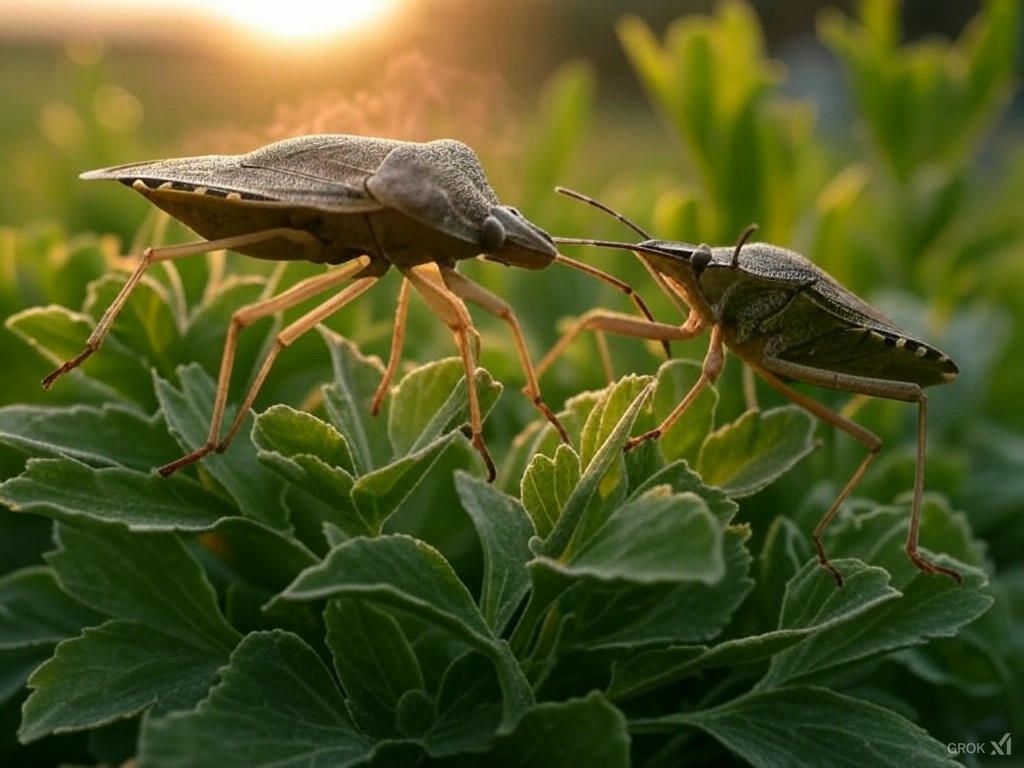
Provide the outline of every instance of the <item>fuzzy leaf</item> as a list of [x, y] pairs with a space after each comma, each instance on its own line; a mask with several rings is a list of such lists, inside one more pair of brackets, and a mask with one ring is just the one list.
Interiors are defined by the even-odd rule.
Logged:
[[767, 486], [813, 450], [814, 421], [810, 415], [795, 406], [786, 406], [763, 412], [748, 411], [736, 421], [717, 430], [706, 438], [698, 462], [698, 470], [705, 483], [719, 487], [733, 498], [750, 495]]
[[13, 446], [34, 456], [45, 457], [67, 456], [94, 465], [120, 465], [145, 472], [174, 457], [177, 447], [158, 418], [146, 418], [138, 412], [120, 405], [106, 405], [101, 407], [75, 406], [64, 408], [47, 408], [32, 406], [10, 406], [0, 409], [0, 442]]
[[112, 617], [136, 621], [195, 647], [226, 654], [237, 642], [238, 636], [221, 615], [214, 591], [200, 566], [177, 537], [171, 534], [138, 534], [111, 527], [96, 531], [58, 526], [56, 536], [58, 548], [46, 556], [62, 587], [81, 602]]
[[206, 530], [222, 518], [233, 514], [237, 511], [221, 498], [186, 477], [165, 478], [119, 467], [96, 469], [69, 458], [30, 460], [24, 473], [0, 485], [0, 498], [13, 509], [44, 515], [67, 522], [114, 522], [127, 525], [136, 530]]
[[305, 571], [276, 600], [313, 600], [344, 596], [356, 597], [400, 608], [444, 629], [488, 656], [496, 667], [502, 684], [505, 722], [512, 722], [532, 700], [531, 690], [505, 644], [497, 641], [468, 591], [442, 556], [429, 545], [402, 534], [369, 539], [354, 539], [335, 548], [322, 563]]
[[615, 509], [594, 535], [572, 551], [566, 563], [542, 558], [531, 564], [531, 568], [547, 567], [571, 578], [591, 578], [603, 581], [623, 581], [633, 584], [656, 584], [686, 582], [717, 583], [725, 574], [722, 529], [702, 499], [694, 493], [674, 494], [665, 486], [660, 486]]
[[610, 768], [630, 766], [629, 752], [630, 740], [623, 714], [600, 693], [594, 692], [583, 698], [559, 702], [547, 702], [538, 704], [526, 712], [512, 732], [496, 739], [490, 751], [481, 760], [482, 764], [499, 768], [555, 768], [559, 766], [600, 766]]
[[[251, 416], [247, 414], [246, 421], [224, 454], [212, 453], [201, 459], [203, 467], [231, 494], [244, 514], [278, 528], [285, 528], [288, 524], [286, 509], [281, 502], [282, 482], [275, 476], [261, 470], [251, 438]], [[215, 383], [201, 367], [195, 364], [179, 367], [177, 373], [182, 386], [180, 390], [167, 381], [155, 376], [154, 382], [163, 415], [171, 432], [185, 453], [202, 445], [207, 439], [215, 395]], [[226, 413], [225, 425], [230, 423], [234, 413]]]
[[332, 654], [336, 671], [348, 698], [348, 706], [355, 719], [365, 731], [381, 738], [399, 735], [395, 727], [399, 700], [407, 691], [424, 689], [424, 683], [419, 663], [398, 622], [387, 613], [364, 601], [344, 598], [329, 601], [324, 617], [327, 632], [326, 640]]
[[[468, 400], [462, 361], [457, 358], [448, 358], [418, 367], [403, 378], [394, 392], [388, 422], [388, 434], [396, 457], [419, 451], [440, 437], [468, 422]], [[475, 378], [482, 418], [485, 419], [502, 391], [501, 384], [493, 380], [487, 370], [477, 369]]]
[[577, 455], [571, 446], [560, 444], [556, 450], [553, 459], [541, 453], [534, 454], [522, 478], [520, 488], [522, 503], [528, 513], [539, 536], [546, 537], [550, 534], [567, 503], [580, 478], [580, 463]]
[[140, 764], [175, 768], [250, 768], [331, 766], [338, 768], [354, 765], [371, 755], [373, 743], [356, 729], [346, 713], [344, 701], [324, 663], [311, 648], [295, 635], [280, 631], [252, 633], [242, 641], [221, 673], [221, 680], [195, 710], [147, 720], [140, 738]]
[[666, 717], [633, 725], [645, 729], [656, 721], [660, 727], [673, 724], [695, 726], [707, 732], [756, 768], [800, 768], [825, 765], [859, 767], [865, 765], [895, 768], [910, 765], [932, 768], [953, 768], [960, 764], [952, 759], [944, 746], [919, 727], [891, 711], [870, 703], [816, 687], [799, 686], [746, 695], [714, 709]]
[[[32, 346], [48, 361], [55, 366], [74, 357], [84, 349], [86, 341], [93, 329], [93, 320], [86, 315], [72, 312], [62, 307], [50, 306], [29, 309], [8, 318], [5, 323], [8, 328]], [[115, 338], [107, 338], [99, 352], [91, 356], [80, 369], [81, 374], [102, 383], [109, 392], [116, 393], [149, 410], [155, 404], [149, 370], [143, 361], [127, 349]]]
[[227, 659], [227, 653], [184, 643], [179, 639], [133, 621], [113, 620], [84, 631], [82, 635], [59, 644], [53, 657], [34, 672], [28, 681], [33, 692], [25, 702], [19, 738], [26, 743], [48, 734], [96, 727], [137, 713], [150, 706], [155, 714], [191, 707], [204, 696], [218, 669]]
[[480, 601], [481, 612], [495, 633], [500, 634], [514, 614], [529, 588], [529, 577], [525, 565], [532, 557], [528, 543], [534, 532], [528, 516], [519, 502], [479, 479], [460, 471], [455, 476], [456, 487], [463, 506], [473, 523], [482, 544], [484, 563], [484, 570]]
[[102, 623], [103, 616], [86, 607], [61, 590], [51, 570], [43, 567], [28, 567], [0, 577], [0, 650], [4, 650], [39, 645], [50, 646], [78, 633], [82, 627]]
[[635, 488], [631, 489], [629, 500], [633, 500], [659, 485], [667, 485], [675, 493], [693, 492], [703, 499], [712, 513], [722, 525], [726, 525], [732, 520], [738, 509], [737, 503], [728, 497], [721, 489], [705, 485], [698, 474], [690, 469], [686, 461], [675, 461], [660, 469]]
[[334, 372], [334, 382], [324, 388], [325, 406], [333, 424], [345, 438], [351, 450], [357, 475], [389, 463], [393, 453], [383, 426], [390, 405], [387, 398], [384, 403], [385, 412], [374, 418], [370, 412], [373, 396], [384, 374], [384, 368], [376, 357], [365, 357], [352, 343], [329, 331], [320, 329], [329, 348]]

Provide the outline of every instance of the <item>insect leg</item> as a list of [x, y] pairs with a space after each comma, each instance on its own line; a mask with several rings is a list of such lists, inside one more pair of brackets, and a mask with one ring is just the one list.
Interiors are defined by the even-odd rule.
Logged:
[[681, 417], [707, 385], [714, 382], [718, 377], [724, 364], [724, 350], [721, 325], [712, 326], [708, 351], [705, 356], [700, 376], [693, 386], [671, 413], [654, 429], [646, 433], [629, 439], [624, 446], [624, 451], [628, 451], [645, 441], [659, 438], [673, 426], [677, 420]]
[[811, 383], [861, 394], [918, 403], [919, 419], [917, 459], [911, 517], [906, 548], [907, 555], [918, 568], [929, 573], [942, 573], [960, 581], [960, 574], [953, 570], [933, 564], [918, 552], [918, 536], [923, 489], [927, 398], [918, 385], [908, 382], [895, 382], [824, 371], [775, 359], [767, 359], [773, 373], [758, 365], [751, 366], [773, 388], [823, 421], [849, 434], [867, 447], [869, 452], [816, 527], [813, 536], [821, 564], [842, 584], [842, 577], [828, 560], [820, 539], [842, 504], [854, 490], [880, 450], [882, 442], [875, 434], [783, 383], [774, 373], [785, 375]]
[[99, 321], [87, 340], [85, 349], [75, 357], [63, 363], [42, 380], [42, 386], [47, 390], [62, 376], [80, 365], [91, 355], [98, 350], [130, 295], [150, 266], [155, 263], [196, 255], [222, 249], [231, 249], [278, 237], [302, 240], [313, 236], [304, 231], [285, 228], [277, 228], [215, 240], [157, 248], [146, 248], [137, 266]]
[[604, 331], [632, 337], [662, 341], [683, 340], [692, 338], [703, 330], [705, 324], [699, 314], [691, 310], [685, 322], [680, 326], [654, 321], [643, 320], [625, 315], [601, 310], [592, 310], [581, 316], [546, 354], [536, 367], [537, 375], [541, 376], [553, 362], [580, 333], [587, 330]]
[[484, 461], [488, 472], [488, 481], [493, 482], [496, 477], [496, 468], [484, 441], [482, 431], [482, 418], [478, 395], [475, 384], [475, 363], [470, 347], [470, 334], [474, 329], [468, 312], [461, 299], [442, 283], [428, 277], [432, 269], [436, 273], [436, 265], [429, 264], [401, 270], [423, 298], [429, 307], [452, 331], [464, 365], [470, 416], [471, 442]]
[[554, 413], [542, 399], [539, 384], [528, 351], [519, 320], [506, 302], [481, 286], [448, 267], [440, 266], [439, 270], [445, 284], [458, 296], [477, 305], [496, 316], [509, 325], [526, 380], [526, 384], [522, 391], [557, 431], [562, 441], [567, 444], [571, 443], [567, 432]]
[[410, 285], [408, 279], [403, 278], [399, 292], [395, 323], [393, 333], [390, 353], [386, 369], [382, 379], [373, 397], [370, 413], [376, 417], [386, 396], [400, 361], [404, 341], [407, 318]]
[[[592, 276], [625, 293], [636, 305], [647, 321], [655, 322], [654, 318], [640, 295], [627, 283], [591, 265], [575, 260], [560, 253], [555, 256], [555, 261]], [[671, 356], [671, 351], [667, 340], [661, 340], [667, 358]]]
[[[369, 258], [362, 257], [335, 269], [301, 281], [278, 296], [263, 300], [241, 308], [233, 314], [224, 345], [212, 417], [206, 442], [190, 453], [160, 468], [160, 473], [165, 476], [205, 456], [216, 448], [227, 401], [228, 392], [238, 339], [241, 330], [260, 319], [292, 307], [311, 297], [345, 281], [367, 266]], [[267, 356], [272, 359], [279, 351], [275, 345]], [[248, 408], [244, 407], [238, 412], [243, 420]], [[231, 437], [224, 441], [225, 446]], [[258, 374], [257, 379], [262, 382]]]

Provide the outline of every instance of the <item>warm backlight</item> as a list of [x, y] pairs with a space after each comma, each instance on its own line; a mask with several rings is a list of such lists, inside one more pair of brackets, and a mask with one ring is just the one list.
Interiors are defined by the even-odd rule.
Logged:
[[295, 42], [322, 40], [367, 27], [384, 16], [395, 8], [397, 0], [221, 0], [206, 7], [211, 11], [264, 36]]

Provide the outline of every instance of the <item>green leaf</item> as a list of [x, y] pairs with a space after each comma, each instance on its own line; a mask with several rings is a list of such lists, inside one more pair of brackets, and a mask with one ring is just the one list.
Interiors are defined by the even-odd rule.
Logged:
[[824, 765], [858, 767], [866, 765], [899, 768], [907, 765], [949, 768], [960, 765], [949, 756], [944, 745], [930, 737], [926, 731], [891, 711], [870, 703], [816, 687], [798, 686], [745, 695], [717, 708], [632, 723], [631, 727], [644, 730], [675, 725], [697, 727], [713, 736], [740, 757], [757, 768], [799, 768]]
[[483, 550], [484, 569], [480, 600], [480, 608], [485, 619], [496, 635], [500, 635], [516, 611], [529, 589], [529, 577], [525, 565], [532, 557], [528, 543], [534, 532], [528, 516], [518, 501], [479, 479], [460, 471], [455, 474], [455, 484], [462, 504], [477, 531]]
[[724, 426], [707, 436], [700, 453], [697, 469], [706, 484], [719, 487], [731, 497], [736, 498], [753, 494], [770, 484], [813, 450], [814, 421], [810, 415], [795, 406], [785, 406], [767, 411], [748, 411], [736, 421]]
[[21, 569], [0, 578], [0, 651], [37, 645], [50, 646], [78, 633], [82, 627], [102, 623], [103, 616], [86, 607], [61, 590], [51, 570], [40, 566]]
[[[560, 558], [570, 544], [570, 539], [577, 535], [577, 529], [586, 509], [606, 474], [616, 461], [621, 465], [621, 453], [635, 421], [651, 390], [650, 384], [636, 394], [628, 405], [621, 403], [616, 392], [634, 392], [636, 377], [628, 377], [607, 393], [588, 418], [587, 425], [594, 419], [594, 425], [590, 429], [590, 441], [597, 434], [606, 431], [600, 427], [606, 416], [610, 417], [614, 411], [607, 403], [613, 398], [622, 408], [605, 440], [588, 461], [582, 462], [585, 469], [550, 535], [543, 543], [541, 550], [544, 556], [555, 559]], [[601, 408], [597, 416], [593, 414]], [[606, 420], [611, 424], [611, 417]]]
[[[633, 585], [626, 587], [620, 583], [585, 581], [559, 599], [559, 611], [564, 615], [575, 614], [574, 620], [566, 628], [559, 642], [564, 650], [628, 649], [654, 645], [690, 644], [707, 640], [721, 632], [754, 584], [747, 576], [752, 561], [744, 543], [751, 533], [744, 527], [729, 527], [724, 532], [725, 575], [713, 585], [694, 580], [673, 584]], [[628, 623], [621, 620], [625, 614], [630, 617]], [[531, 577], [539, 572], [531, 568]]]
[[721, 489], [705, 485], [698, 474], [691, 469], [685, 460], [672, 462], [658, 470], [630, 492], [629, 500], [635, 499], [657, 486], [668, 485], [674, 493], [692, 492], [701, 497], [717, 520], [723, 525], [727, 525], [735, 515], [738, 509], [737, 503], [728, 497]]
[[[388, 422], [388, 434], [396, 457], [418, 452], [441, 436], [468, 422], [468, 400], [462, 360], [458, 358], [448, 358], [418, 367], [403, 378], [394, 392]], [[482, 416], [484, 420], [502, 392], [501, 384], [493, 380], [488, 372], [477, 368], [475, 380]]]
[[461, 436], [459, 432], [450, 432], [427, 446], [392, 463], [371, 471], [359, 477], [353, 486], [351, 496], [360, 517], [373, 533], [379, 533], [385, 522], [394, 514]]
[[317, 562], [318, 558], [298, 540], [281, 531], [249, 518], [231, 517], [221, 519], [201, 539], [205, 548], [210, 551], [253, 584], [277, 593], [289, 584], [301, 571]]
[[799, 575], [790, 582], [778, 630], [729, 640], [711, 648], [679, 647], [642, 653], [615, 667], [607, 695], [616, 699], [629, 698], [711, 668], [732, 668], [770, 658], [821, 630], [843, 626], [879, 605], [899, 597], [899, 592], [889, 586], [887, 573], [879, 568], [870, 568], [856, 560], [839, 562], [847, 579], [843, 589], [836, 589], [830, 576], [821, 569], [815, 560], [807, 563]]
[[54, 656], [35, 671], [28, 681], [33, 691], [25, 703], [19, 737], [25, 744], [46, 735], [96, 727], [137, 713], [152, 705], [154, 714], [191, 707], [204, 696], [218, 669], [227, 659], [227, 652], [183, 643], [180, 639], [132, 621], [113, 620], [83, 632], [81, 636], [59, 643]]
[[[181, 360], [195, 362], [212, 375], [219, 371], [224, 345], [233, 314], [242, 307], [258, 300], [262, 297], [266, 283], [264, 279], [251, 276], [236, 276], [232, 275], [220, 282], [211, 296], [205, 297], [203, 303], [194, 309], [181, 340]], [[264, 330], [274, 327], [274, 322], [262, 321], [243, 329], [238, 336], [234, 362], [233, 384], [242, 386], [257, 363], [258, 356], [263, 349], [268, 335]]]
[[237, 643], [238, 635], [221, 615], [215, 594], [202, 569], [177, 537], [171, 534], [137, 534], [111, 527], [96, 531], [72, 528], [61, 525], [56, 530], [57, 549], [46, 556], [63, 588], [84, 604], [113, 617], [135, 621], [197, 648], [226, 654]]
[[334, 382], [324, 388], [325, 405], [331, 420], [345, 438], [352, 452], [357, 475], [387, 464], [392, 456], [392, 450], [385, 430], [381, 428], [390, 406], [385, 398], [383, 412], [374, 419], [370, 412], [373, 396], [384, 374], [384, 368], [376, 357], [365, 357], [351, 342], [321, 327], [320, 331], [330, 351], [334, 373]]
[[[231, 494], [244, 514], [278, 528], [284, 528], [288, 526], [287, 513], [281, 501], [282, 483], [277, 477], [262, 470], [249, 435], [251, 429], [244, 424], [224, 453], [211, 453], [201, 460], [204, 469]], [[208, 436], [215, 395], [215, 383], [201, 367], [195, 364], [178, 368], [181, 390], [155, 375], [154, 382], [164, 418], [182, 451], [188, 452], [204, 444]], [[230, 423], [234, 413], [225, 413], [225, 425]], [[252, 417], [247, 414], [246, 425]]]
[[347, 704], [354, 718], [365, 731], [379, 738], [400, 735], [395, 728], [399, 700], [407, 691], [424, 689], [424, 682], [419, 662], [398, 622], [388, 614], [370, 604], [357, 599], [343, 598], [330, 601], [324, 614], [327, 644], [332, 654], [335, 669], [348, 698]]
[[[0, 705], [7, 705], [13, 697], [22, 693], [28, 679], [34, 671], [50, 657], [54, 646], [47, 644], [41, 645], [27, 645], [22, 647], [10, 649], [0, 649]], [[12, 726], [9, 730], [14, 731]]]
[[[692, 465], [696, 464], [705, 437], [712, 429], [718, 401], [718, 392], [712, 385], [705, 388], [689, 407], [683, 416], [658, 440], [663, 456], [670, 462], [683, 458]], [[687, 360], [672, 360], [662, 364], [657, 373], [655, 390], [652, 400], [655, 421], [660, 424], [683, 399], [696, 383], [701, 373], [701, 363]]]
[[537, 704], [525, 713], [512, 732], [496, 739], [487, 755], [481, 758], [481, 764], [498, 768], [557, 768], [563, 766], [601, 766], [605, 768], [626, 767], [630, 765], [630, 739], [623, 714], [600, 693], [594, 692], [583, 698]]
[[624, 581], [633, 584], [654, 584], [696, 581], [708, 584], [716, 584], [725, 574], [722, 528], [701, 498], [693, 493], [673, 494], [668, 486], [660, 486], [615, 509], [593, 536], [575, 548], [564, 563], [548, 559], [539, 559], [531, 563], [531, 568], [547, 567], [571, 578], [590, 578], [605, 581]]
[[45, 515], [63, 521], [80, 523], [97, 521], [122, 523], [138, 531], [206, 530], [222, 518], [234, 514], [235, 510], [221, 498], [185, 477], [164, 478], [118, 467], [96, 469], [72, 459], [30, 459], [24, 474], [0, 484], [0, 498], [13, 510]]
[[[35, 349], [52, 365], [56, 366], [74, 357], [82, 351], [93, 328], [93, 321], [86, 315], [72, 312], [62, 307], [50, 306], [29, 309], [11, 316], [4, 323], [9, 329]], [[114, 338], [108, 338], [99, 352], [91, 356], [73, 376], [85, 376], [101, 384], [103, 389], [111, 396], [120, 395], [150, 411], [155, 406], [149, 370], [141, 361]]]
[[436, 716], [422, 737], [424, 748], [432, 757], [442, 757], [459, 753], [483, 751], [492, 739], [502, 720], [502, 705], [497, 693], [500, 684], [494, 667], [487, 658], [476, 652], [469, 652], [454, 660], [445, 671], [438, 690], [435, 704]]
[[[867, 561], [888, 566], [894, 585], [902, 593], [899, 599], [881, 601], [857, 616], [856, 620], [818, 633], [775, 657], [760, 687], [779, 686], [789, 681], [806, 678], [838, 666], [894, 650], [924, 643], [930, 638], [951, 636], [986, 611], [992, 605], [992, 598], [980, 590], [988, 582], [983, 571], [955, 563], [949, 563], [963, 572], [964, 584], [958, 584], [951, 579], [922, 573], [910, 564], [902, 551], [905, 534], [902, 511], [882, 508], [852, 521], [838, 534], [840, 542], [854, 537], [860, 546], [832, 546], [833, 551], [845, 554], [856, 548], [867, 554], [879, 548], [881, 557], [866, 557]], [[829, 576], [811, 562], [790, 584], [795, 593], [791, 599], [788, 587], [779, 628], [799, 625], [827, 592]], [[956, 518], [947, 509], [927, 504], [925, 522], [956, 524]], [[950, 544], [956, 544], [954, 534], [967, 546], [966, 524], [961, 520], [962, 529], [948, 528]], [[808, 592], [808, 584], [813, 584], [813, 592]]]
[[351, 494], [355, 481], [352, 474], [354, 463], [346, 441], [332, 426], [307, 413], [301, 412], [284, 405], [276, 405], [256, 417], [252, 435], [259, 461], [323, 503], [331, 510], [330, 520], [350, 535], [365, 535], [374, 533], [374, 527], [361, 516], [354, 503]]
[[297, 636], [281, 631], [252, 633], [242, 641], [221, 673], [221, 681], [195, 710], [146, 720], [140, 739], [139, 758], [140, 764], [187, 768], [249, 768], [333, 766], [337, 768], [353, 765], [370, 756], [373, 743], [357, 731], [347, 714], [344, 701], [322, 659]]
[[549, 536], [580, 479], [580, 463], [577, 455], [571, 446], [559, 443], [553, 459], [541, 453], [535, 454], [522, 477], [520, 488], [522, 503], [529, 515], [538, 535], [543, 538]]
[[257, 416], [253, 429], [253, 442], [261, 450], [274, 451], [287, 458], [316, 457], [329, 467], [341, 468], [350, 475], [355, 471], [351, 452], [345, 438], [331, 425], [306, 412], [296, 410], [286, 405], [280, 404], [271, 407]]
[[277, 600], [315, 600], [343, 596], [352, 596], [400, 608], [444, 629], [486, 655], [495, 664], [502, 684], [505, 723], [513, 722], [533, 698], [528, 684], [506, 645], [495, 638], [468, 591], [442, 556], [429, 545], [403, 534], [369, 539], [354, 539], [333, 549], [322, 563], [307, 570], [297, 578]]
[[[177, 357], [179, 334], [176, 320], [170, 306], [166, 289], [159, 282], [145, 275], [136, 285], [111, 329], [111, 336], [142, 361], [146, 361], [146, 368], [154, 367], [166, 376], [170, 374]], [[127, 276], [109, 274], [89, 284], [84, 310], [97, 320], [113, 301], [127, 280]]]
[[105, 405], [101, 407], [81, 406], [54, 408], [16, 405], [0, 408], [0, 442], [22, 450], [34, 456], [51, 457], [64, 455], [93, 465], [120, 465], [144, 471], [166, 462], [178, 449], [158, 417], [148, 418], [136, 411], [120, 405]]

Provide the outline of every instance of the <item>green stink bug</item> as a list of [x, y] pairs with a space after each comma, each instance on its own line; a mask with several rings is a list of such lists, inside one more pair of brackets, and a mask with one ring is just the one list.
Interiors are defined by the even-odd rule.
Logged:
[[658, 438], [680, 418], [702, 389], [718, 377], [724, 363], [724, 348], [731, 350], [774, 389], [821, 420], [849, 434], [868, 448], [867, 454], [812, 532], [820, 564], [842, 585], [842, 576], [829, 560], [821, 536], [879, 452], [882, 442], [875, 434], [792, 388], [786, 381], [796, 381], [857, 394], [918, 403], [918, 431], [915, 479], [906, 554], [920, 570], [962, 579], [955, 570], [935, 564], [919, 553], [918, 542], [923, 486], [928, 398], [922, 388], [952, 381], [959, 374], [956, 364], [939, 350], [911, 336], [800, 254], [770, 244], [745, 242], [756, 228], [748, 227], [735, 246], [715, 247], [654, 239], [633, 222], [603, 204], [577, 192], [558, 188], [559, 192], [575, 197], [615, 217], [646, 239], [638, 244], [588, 239], [554, 238], [555, 242], [625, 249], [637, 254], [659, 284], [677, 304], [688, 307], [688, 316], [682, 326], [651, 322], [599, 310], [585, 314], [567, 332], [537, 366], [540, 375], [579, 332], [590, 329], [661, 341], [689, 339], [710, 327], [710, 343], [698, 381], [659, 427], [629, 440], [626, 451], [644, 441]]
[[[648, 318], [644, 303], [622, 281], [559, 254], [551, 238], [513, 208], [500, 204], [472, 148], [451, 139], [423, 143], [345, 135], [311, 135], [280, 141], [242, 155], [212, 155], [134, 163], [82, 174], [83, 179], [110, 179], [126, 184], [206, 239], [202, 242], [145, 250], [138, 265], [89, 338], [85, 349], [43, 379], [46, 388], [97, 351], [127, 299], [151, 264], [226, 248], [252, 257], [280, 261], [302, 260], [339, 267], [297, 283], [282, 294], [239, 309], [233, 316], [225, 342], [209, 435], [204, 445], [159, 469], [165, 476], [213, 451], [223, 451], [241, 426], [277, 355], [304, 333], [374, 285], [392, 265], [403, 275], [389, 364], [372, 403], [376, 413], [396, 371], [404, 335], [409, 283], [416, 288], [433, 312], [452, 330], [470, 383], [476, 367], [472, 339], [480, 339], [463, 301], [469, 301], [498, 316], [510, 327], [526, 380], [524, 392], [567, 442], [566, 431], [542, 399], [519, 322], [506, 302], [456, 271], [457, 261], [479, 256], [511, 266], [540, 270], [557, 261], [597, 277], [628, 293]], [[348, 281], [352, 283], [278, 333], [224, 438], [220, 436], [239, 331], [259, 319], [284, 310]], [[482, 436], [482, 419], [475, 386], [467, 386], [472, 440], [493, 478], [496, 472]]]

